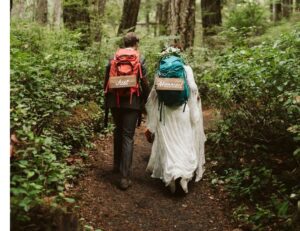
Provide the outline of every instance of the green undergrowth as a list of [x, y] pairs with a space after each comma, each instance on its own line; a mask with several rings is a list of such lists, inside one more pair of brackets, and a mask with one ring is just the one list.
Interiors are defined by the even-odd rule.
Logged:
[[97, 131], [102, 131], [100, 126], [103, 116], [103, 111], [101, 107], [103, 100], [102, 82], [104, 59], [104, 54], [99, 47], [88, 47], [83, 51], [79, 46], [80, 33], [72, 32], [65, 30], [53, 31], [31, 23], [12, 22], [11, 29], [11, 133], [16, 135], [18, 142], [15, 146], [16, 152], [11, 158], [11, 212], [13, 220], [29, 220], [28, 215], [33, 208], [45, 202], [44, 198], [53, 197], [52, 206], [74, 202], [64, 194], [66, 183], [73, 180], [80, 168], [75, 165], [71, 165], [66, 162], [67, 158], [78, 153], [83, 148], [92, 148], [91, 141]]
[[273, 40], [282, 34], [289, 33], [295, 29], [295, 28], [300, 27], [300, 13], [294, 13], [289, 20], [284, 20], [280, 21], [275, 24], [270, 24], [265, 33], [260, 36], [255, 36], [248, 38], [248, 42], [253, 45], [263, 43], [261, 42]]
[[254, 45], [247, 44], [230, 48], [210, 60], [208, 66], [203, 66], [197, 80], [198, 84], [203, 91], [201, 93], [207, 104], [221, 110], [222, 119], [218, 124], [217, 128], [209, 132], [208, 136], [209, 152], [209, 158], [218, 163], [213, 168], [217, 175], [214, 184], [219, 181], [224, 182], [235, 208], [233, 216], [236, 221], [245, 225], [244, 229], [257, 230], [297, 230], [299, 226], [299, 210], [300, 192], [299, 183], [300, 171], [299, 167], [300, 161], [300, 95], [300, 30], [295, 27], [293, 31], [282, 34], [270, 40]]

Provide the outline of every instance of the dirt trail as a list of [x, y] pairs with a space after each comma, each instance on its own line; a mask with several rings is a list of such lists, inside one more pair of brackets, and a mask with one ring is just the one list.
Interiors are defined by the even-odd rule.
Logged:
[[[86, 171], [76, 187], [72, 189], [72, 193], [75, 197], [79, 206], [78, 212], [80, 217], [85, 219], [86, 223], [96, 228], [107, 231], [107, 230], [120, 231], [127, 230], [150, 231], [178, 230], [182, 231], [186, 230], [207, 231], [213, 230], [222, 231], [233, 230], [233, 226], [227, 216], [229, 213], [228, 203], [221, 191], [212, 189], [207, 178], [208, 170], [206, 172], [203, 179], [197, 183], [193, 182], [189, 184], [189, 193], [186, 195], [172, 195], [160, 180], [151, 178], [149, 174], [145, 170], [151, 149], [151, 145], [146, 140], [143, 133], [145, 127], [137, 128], [135, 138], [132, 178], [133, 184], [127, 191], [122, 191], [118, 189], [117, 184], [119, 179], [117, 174], [112, 174], [112, 137], [108, 137], [101, 139], [96, 142], [96, 149], [91, 154], [90, 167]], [[211, 121], [211, 112], [204, 112], [205, 121]]]

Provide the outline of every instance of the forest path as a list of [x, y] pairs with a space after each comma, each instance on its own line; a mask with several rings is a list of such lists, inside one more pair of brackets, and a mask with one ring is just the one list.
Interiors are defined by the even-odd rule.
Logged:
[[[189, 192], [187, 195], [181, 194], [172, 195], [160, 180], [151, 178], [149, 173], [145, 172], [149, 156], [151, 152], [151, 145], [146, 140], [143, 133], [146, 127], [142, 126], [136, 130], [135, 138], [133, 162], [132, 167], [132, 180], [133, 184], [127, 191], [121, 191], [117, 186], [119, 179], [118, 175], [112, 173], [112, 157], [113, 149], [112, 145], [113, 141], [111, 136], [105, 137], [96, 141], [96, 149], [90, 153], [90, 166], [80, 179], [78, 185], [72, 189], [72, 193], [77, 200], [79, 217], [84, 218], [87, 224], [105, 231], [110, 230], [151, 231], [153, 230], [158, 231], [170, 230], [191, 231], [195, 230], [200, 231], [232, 231], [233, 227], [228, 216], [230, 211], [223, 192], [212, 188], [208, 179], [209, 169], [205, 172], [204, 177], [200, 182], [189, 182]], [[204, 116], [205, 126], [209, 126], [212, 120], [211, 111], [204, 111]]]

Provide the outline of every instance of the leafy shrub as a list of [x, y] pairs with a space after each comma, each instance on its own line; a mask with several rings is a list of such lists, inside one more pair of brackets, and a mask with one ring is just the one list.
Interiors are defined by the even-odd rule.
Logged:
[[[36, 205], [43, 203], [43, 198], [51, 196], [57, 199], [52, 200], [56, 203], [64, 198], [64, 184], [73, 177], [77, 169], [73, 166], [68, 166], [65, 160], [72, 152], [88, 145], [98, 123], [103, 118], [103, 113], [99, 105], [103, 104], [103, 93], [101, 83], [101, 77], [103, 73], [103, 55], [98, 47], [90, 47], [82, 51], [79, 46], [80, 34], [67, 31], [50, 31], [37, 25], [17, 22], [18, 24], [12, 23], [11, 28], [11, 133], [15, 133], [20, 142], [17, 146], [16, 153], [11, 160], [11, 198], [12, 218], [17, 219], [28, 219], [27, 212]], [[67, 197], [65, 200], [70, 201]]]
[[251, 2], [247, 2], [243, 4], [237, 4], [235, 8], [231, 11], [226, 19], [226, 27], [229, 28], [233, 27], [240, 31], [249, 32], [255, 32], [255, 34], [259, 34], [263, 33], [266, 27], [266, 22], [265, 9], [259, 3]]
[[265, 13], [265, 9], [259, 3], [251, 2], [247, 2], [242, 4], [238, 4], [231, 10], [226, 18], [225, 25], [227, 30], [223, 33], [232, 41], [237, 44], [242, 43], [245, 38], [250, 36], [262, 34], [265, 30], [267, 25], [267, 19]]
[[[300, 198], [298, 181], [300, 173], [299, 166], [300, 162], [299, 155], [299, 130], [300, 106], [299, 102], [300, 82], [300, 63], [299, 59], [300, 51], [300, 31], [282, 35], [277, 41], [263, 43], [253, 47], [241, 47], [235, 48], [218, 57], [214, 68], [208, 69], [204, 72], [203, 77], [199, 82], [209, 87], [208, 91], [210, 103], [221, 109], [223, 118], [217, 129], [209, 134], [209, 140], [213, 143], [211, 153], [223, 153], [215, 157], [221, 162], [216, 171], [223, 176], [234, 199], [247, 201], [251, 204], [256, 203], [250, 210], [249, 220], [254, 224], [253, 229], [261, 229], [274, 221], [273, 227], [291, 228], [292, 214], [297, 212], [296, 198]], [[292, 199], [289, 195], [294, 195]]]

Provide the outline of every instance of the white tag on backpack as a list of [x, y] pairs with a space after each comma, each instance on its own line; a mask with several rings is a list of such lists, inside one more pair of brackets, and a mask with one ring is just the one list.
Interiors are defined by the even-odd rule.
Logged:
[[109, 82], [109, 88], [113, 89], [120, 88], [126, 88], [135, 87], [137, 83], [137, 79], [135, 75], [129, 75], [125, 76], [114, 76], [110, 77]]
[[184, 80], [179, 78], [162, 78], [156, 77], [155, 82], [155, 89], [158, 90], [168, 90], [179, 91], [183, 91], [184, 89]]

